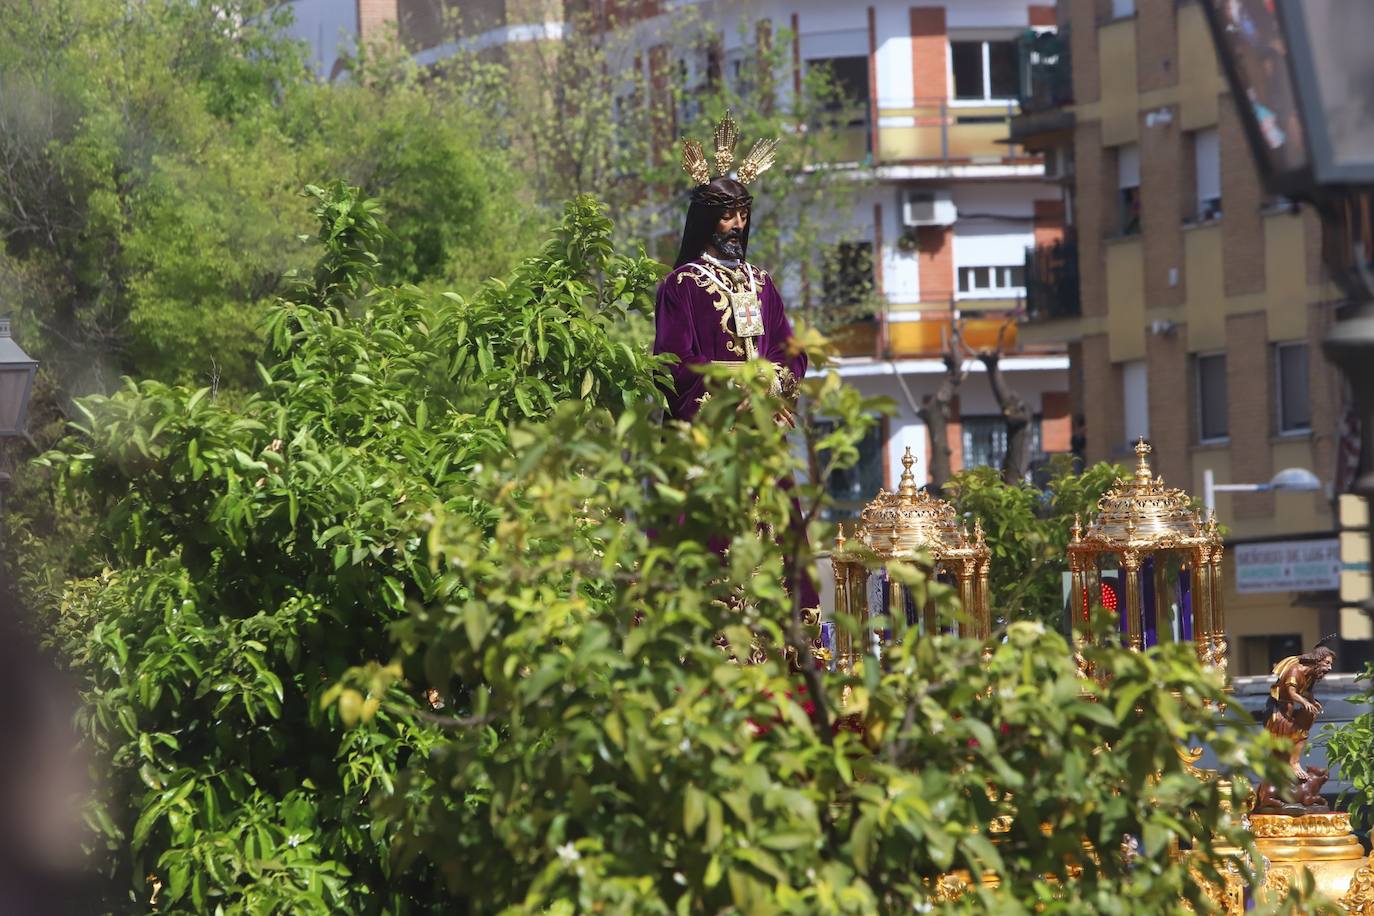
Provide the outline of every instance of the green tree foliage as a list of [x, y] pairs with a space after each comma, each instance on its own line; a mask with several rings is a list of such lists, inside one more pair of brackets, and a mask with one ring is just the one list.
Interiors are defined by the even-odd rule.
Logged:
[[1097, 502], [1115, 480], [1128, 475], [1125, 468], [1103, 462], [1076, 473], [1070, 458], [1056, 455], [1049, 469], [1049, 480], [1043, 490], [1028, 483], [1005, 484], [998, 469], [983, 467], [961, 471], [945, 486], [944, 493], [964, 515], [981, 520], [992, 558], [989, 597], [994, 616], [1003, 620], [1023, 619], [1036, 620], [1053, 629], [1063, 629], [1064, 603], [1061, 573], [1068, 568], [1066, 548], [1075, 517], [1086, 523]]
[[[1064, 639], [1035, 622], [1013, 622], [988, 642], [903, 632], [851, 677], [785, 664], [787, 649], [806, 657], [806, 638], [783, 582], [812, 561], [792, 506], [815, 519], [825, 488], [798, 482], [798, 461], [767, 400], [768, 366], [710, 367], [712, 395], [694, 426], [664, 428], [658, 420], [658, 362], [626, 341], [628, 316], [649, 310], [657, 266], [613, 252], [609, 224], [590, 199], [574, 203], [545, 249], [469, 299], [379, 284], [377, 208], [343, 187], [314, 191], [324, 259], [274, 312], [260, 391], [239, 400], [148, 380], [82, 403], [87, 421], [45, 459], [65, 493], [95, 506], [110, 564], [101, 575], [70, 583], [48, 629], [84, 686], [81, 724], [107, 778], [91, 818], [101, 832], [113, 906], [149, 895], [146, 875], [157, 875], [163, 912], [839, 912], [908, 911], [929, 901], [939, 875], [966, 870], [976, 887], [956, 906], [975, 911], [1127, 914], [1205, 905], [1179, 842], [1207, 874], [1216, 844], [1243, 844], [1226, 784], [1190, 774], [1175, 748], [1208, 743], [1226, 770], [1272, 766], [1269, 746], [1223, 709], [1222, 682], [1177, 645], [1134, 655], [1113, 645], [1086, 653], [1108, 681], [1083, 681]], [[873, 405], [833, 374], [808, 380], [800, 418], [808, 461], [853, 462]], [[955, 597], [913, 564], [890, 569], [952, 616]], [[754, 643], [767, 660], [738, 663]], [[816, 415], [840, 421], [817, 434]]]
[[[1353, 721], [1338, 727], [1329, 727], [1325, 730], [1328, 758], [1351, 787], [1342, 800], [1349, 802], [1351, 811], [1367, 830], [1374, 822], [1374, 710], [1367, 710], [1356, 717]], [[1367, 665], [1356, 680], [1364, 683], [1363, 695], [1353, 698], [1355, 702], [1374, 705], [1374, 666]]]
[[207, 3], [186, 0], [26, 0], [6, 6], [0, 29], [0, 290], [27, 346], [55, 375], [58, 394], [108, 390], [122, 373], [184, 383], [248, 386], [259, 341], [257, 326], [291, 270], [307, 268], [320, 253], [296, 240], [310, 230], [295, 195], [304, 184], [340, 175], [379, 200], [391, 216], [383, 279], [391, 282], [469, 281], [509, 269], [527, 238], [503, 156], [444, 87], [423, 84], [402, 64], [370, 63], [366, 78], [333, 87], [316, 82], [298, 47], [282, 36], [289, 5], [260, 0]]
[[653, 360], [618, 340], [625, 313], [649, 306], [658, 271], [651, 261], [616, 257], [605, 242], [610, 226], [590, 202], [574, 206], [546, 250], [468, 300], [397, 285], [357, 298], [380, 268], [373, 250], [382, 237], [373, 205], [339, 188], [316, 190], [324, 259], [271, 318], [270, 343], [276, 362], [262, 373], [262, 391], [239, 401], [150, 381], [81, 403], [86, 418], [76, 442], [46, 459], [69, 494], [88, 501], [103, 527], [110, 568], [103, 576], [73, 585], [55, 622], [57, 640], [88, 683], [83, 722], [94, 748], [112, 763], [104, 804], [95, 815], [109, 842], [108, 869], [137, 894], [150, 870], [164, 876], [163, 905], [203, 913], [220, 903], [256, 912], [394, 910], [426, 874], [390, 875], [386, 850], [391, 833], [372, 822], [367, 800], [390, 791], [407, 756], [430, 752], [438, 733], [414, 714], [415, 695], [395, 690], [369, 731], [341, 731], [334, 710], [321, 710], [317, 696], [354, 664], [391, 657], [386, 628], [402, 615], [407, 597], [433, 600], [449, 587], [429, 570], [422, 530], [434, 510], [486, 517], [468, 482], [478, 461], [507, 451], [505, 426], [516, 417], [538, 419], [569, 399], [593, 409], [653, 397]]

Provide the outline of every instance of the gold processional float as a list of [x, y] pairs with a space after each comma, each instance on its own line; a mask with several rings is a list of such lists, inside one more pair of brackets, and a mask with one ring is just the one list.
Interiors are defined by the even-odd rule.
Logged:
[[[1193, 642], [1201, 663], [1228, 672], [1221, 565], [1225, 549], [1214, 516], [1203, 519], [1184, 490], [1166, 487], [1148, 463], [1151, 447], [1142, 440], [1136, 445], [1137, 463], [1133, 476], [1119, 479], [1101, 499], [1086, 526], [1076, 517], [1067, 550], [1070, 576], [1067, 624], [1077, 640], [1088, 638], [1091, 608], [1098, 604], [1117, 615], [1124, 645], [1137, 652], [1165, 642]], [[903, 472], [896, 492], [881, 491], [864, 509], [848, 537], [841, 526], [832, 556], [835, 594], [831, 620], [823, 622], [821, 636], [837, 668], [850, 671], [867, 653], [879, 653], [887, 634], [864, 625], [873, 618], [903, 621], [920, 637], [943, 629], [983, 640], [992, 634], [988, 589], [991, 555], [978, 519], [969, 526], [949, 503], [918, 488], [912, 472], [914, 460], [908, 447], [902, 460]], [[1321, 648], [1279, 663], [1265, 728], [1293, 741], [1293, 783], [1281, 789], [1261, 784], [1247, 823], [1265, 860], [1263, 893], [1280, 897], [1304, 867], [1313, 875], [1317, 888], [1354, 916], [1374, 916], [1374, 857], [1367, 861], [1346, 813], [1329, 810], [1318, 794], [1326, 771], [1302, 766], [1299, 759], [1318, 707], [1310, 694], [1330, 666], [1331, 651]], [[930, 564], [937, 579], [956, 588], [966, 615], [959, 621], [939, 621], [931, 603], [918, 607], [911, 592], [888, 575], [886, 563], [919, 558]], [[1231, 864], [1227, 886], [1207, 888], [1223, 914], [1242, 914], [1250, 903], [1237, 869]], [[957, 898], [968, 876], [947, 876], [938, 882], [936, 898]], [[1217, 773], [1192, 767], [1203, 752], [1179, 749], [1199, 779], [1217, 779]], [[867, 634], [868, 645], [853, 645], [853, 633]], [[835, 627], [833, 619], [847, 619], [851, 626]]]

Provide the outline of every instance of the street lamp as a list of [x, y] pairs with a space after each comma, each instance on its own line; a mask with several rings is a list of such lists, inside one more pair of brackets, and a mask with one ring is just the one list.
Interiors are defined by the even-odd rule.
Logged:
[[27, 355], [11, 337], [10, 318], [0, 319], [0, 437], [16, 437], [24, 434], [28, 406], [38, 362]]
[[1215, 484], [1213, 469], [1208, 468], [1204, 470], [1204, 507], [1210, 512], [1215, 509], [1215, 494], [1219, 492], [1265, 492], [1273, 490], [1306, 491], [1315, 491], [1321, 488], [1320, 480], [1309, 470], [1301, 468], [1287, 468], [1276, 473], [1268, 483], [1238, 484]]
[[[1322, 220], [1324, 262], [1347, 297], [1323, 346], [1328, 356], [1342, 369], [1351, 388], [1362, 427], [1361, 467], [1352, 491], [1374, 504], [1374, 218], [1374, 57], [1368, 46], [1374, 31], [1374, 4], [1363, 0], [1204, 0], [1203, 5], [1229, 86], [1262, 178], [1271, 191], [1313, 203]], [[1374, 543], [1374, 512], [1370, 513], [1371, 539]], [[1364, 605], [1374, 614], [1374, 595]]]
[[[38, 363], [26, 354], [11, 337], [9, 318], [2, 318], [0, 322], [0, 442], [24, 434], [28, 407]], [[3, 513], [3, 502], [11, 479], [8, 471], [0, 467], [0, 517]]]

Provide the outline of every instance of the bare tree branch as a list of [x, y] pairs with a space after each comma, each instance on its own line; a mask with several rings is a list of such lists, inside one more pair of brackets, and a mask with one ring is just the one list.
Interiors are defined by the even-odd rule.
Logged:
[[1007, 383], [1001, 368], [1001, 358], [1004, 352], [1006, 332], [1011, 325], [1011, 318], [999, 328], [995, 349], [982, 351], [978, 357], [987, 370], [990, 385], [1007, 427], [1007, 442], [1002, 471], [1003, 480], [1011, 485], [1024, 480], [1029, 470], [1030, 424], [1032, 419], [1030, 409], [1024, 398]]

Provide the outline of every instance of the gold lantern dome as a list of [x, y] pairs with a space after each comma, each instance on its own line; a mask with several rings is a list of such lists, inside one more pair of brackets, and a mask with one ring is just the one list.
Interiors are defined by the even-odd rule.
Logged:
[[1153, 473], [1149, 461], [1151, 446], [1142, 439], [1136, 444], [1137, 463], [1133, 476], [1119, 479], [1099, 500], [1085, 530], [1077, 517], [1068, 550], [1071, 579], [1070, 609], [1074, 628], [1086, 632], [1091, 607], [1099, 603], [1118, 614], [1125, 643], [1137, 651], [1166, 641], [1195, 641], [1200, 658], [1206, 663], [1226, 668], [1226, 647], [1221, 599], [1221, 560], [1224, 547], [1213, 517], [1204, 521], [1185, 491], [1168, 487]]
[[[989, 552], [979, 520], [970, 532], [951, 504], [918, 488], [912, 470], [916, 460], [908, 446], [902, 459], [903, 471], [896, 492], [881, 491], [863, 510], [849, 538], [841, 525], [832, 557], [835, 579], [835, 617], [856, 621], [853, 631], [863, 632], [866, 619], [880, 617], [918, 628], [921, 633], [934, 633], [939, 625], [932, 604], [919, 609], [904, 586], [887, 575], [886, 562], [928, 558], [936, 577], [957, 585], [965, 610], [972, 622], [967, 634], [984, 639], [991, 633], [988, 599]], [[843, 667], [850, 667], [861, 652], [854, 651], [848, 629], [840, 628], [834, 634], [836, 661]]]

